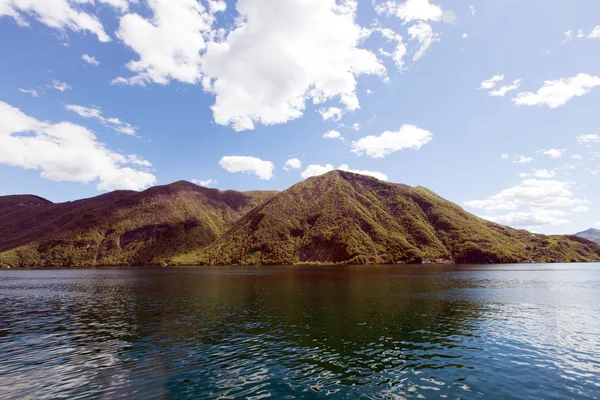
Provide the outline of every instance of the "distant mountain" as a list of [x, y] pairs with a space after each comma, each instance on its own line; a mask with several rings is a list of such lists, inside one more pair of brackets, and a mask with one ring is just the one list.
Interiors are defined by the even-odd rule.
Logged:
[[270, 191], [236, 192], [205, 188], [183, 181], [151, 188], [143, 192], [117, 191], [89, 199], [57, 204], [35, 196], [0, 196], [0, 266], [41, 267], [176, 265], [199, 265], [329, 263], [420, 263], [425, 262], [488, 263], [600, 261], [600, 245], [576, 236], [546, 236], [506, 227], [478, 218], [424, 188], [384, 182], [371, 177], [340, 171], [332, 172], [308, 179], [280, 193]]
[[416, 263], [427, 262], [488, 263], [580, 261], [600, 260], [600, 247], [589, 241], [572, 236], [545, 236], [509, 228], [478, 218], [424, 188], [384, 182], [365, 176], [342, 171], [334, 171], [308, 179], [277, 195], [242, 218], [230, 230], [211, 245], [194, 252], [176, 257], [172, 262], [180, 264], [292, 264], [305, 262], [346, 263]]
[[16, 266], [68, 267], [75, 266], [164, 264], [169, 257], [210, 244], [250, 210], [272, 197], [277, 192], [268, 191], [238, 192], [204, 188], [182, 180], [170, 185], [153, 187], [141, 193], [132, 191], [116, 191], [93, 198], [71, 202], [56, 204], [35, 196], [14, 196], [0, 197], [0, 263]]
[[584, 238], [592, 241], [596, 243], [600, 244], [600, 230], [592, 228], [582, 232], [576, 233], [576, 236]]

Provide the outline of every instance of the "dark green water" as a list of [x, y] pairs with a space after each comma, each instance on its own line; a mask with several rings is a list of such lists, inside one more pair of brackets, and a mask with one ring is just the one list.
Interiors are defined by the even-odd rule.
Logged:
[[214, 398], [426, 398], [430, 399], [513, 398], [541, 399], [600, 398], [600, 264], [579, 265], [526, 265], [467, 267], [386, 266], [327, 268], [310, 267], [169, 269], [163, 270], [80, 270], [0, 271], [0, 399], [36, 398], [97, 399], [128, 398], [151, 399]]

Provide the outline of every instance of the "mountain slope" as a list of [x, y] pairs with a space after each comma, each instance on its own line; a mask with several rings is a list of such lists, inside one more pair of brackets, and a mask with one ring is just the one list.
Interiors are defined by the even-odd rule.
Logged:
[[16, 266], [83, 266], [164, 264], [171, 256], [204, 246], [210, 243], [232, 226], [234, 222], [250, 210], [273, 196], [277, 192], [238, 192], [204, 188], [187, 182], [181, 181], [170, 185], [154, 187], [140, 193], [131, 191], [116, 191], [93, 198], [73, 202], [54, 204], [33, 196], [8, 196], [0, 199], [0, 263]]
[[173, 258], [174, 264], [293, 264], [303, 262], [348, 263], [412, 263], [427, 260], [441, 260], [462, 263], [501, 263], [534, 261], [545, 262], [568, 261], [600, 261], [600, 247], [586, 240], [575, 237], [537, 235], [509, 228], [478, 218], [424, 188], [383, 182], [373, 178], [342, 171], [334, 171], [308, 179], [277, 195], [242, 218], [226, 233], [210, 246]]
[[576, 236], [590, 240], [596, 243], [600, 244], [600, 230], [592, 228], [589, 229], [575, 234]]

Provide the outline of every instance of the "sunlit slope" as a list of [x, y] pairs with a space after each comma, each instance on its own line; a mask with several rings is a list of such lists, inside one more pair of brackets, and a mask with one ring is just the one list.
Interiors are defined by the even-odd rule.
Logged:
[[57, 204], [32, 196], [17, 196], [0, 198], [0, 265], [46, 267], [92, 266], [113, 265], [163, 265], [170, 257], [210, 244], [250, 210], [273, 196], [275, 192], [248, 192], [222, 191], [202, 187], [183, 181], [169, 185], [154, 187], [140, 193], [131, 191], [117, 191], [89, 199], [72, 202]]
[[572, 236], [546, 236], [513, 229], [480, 219], [423, 187], [412, 187], [380, 181], [374, 178], [341, 171], [333, 171], [326, 174], [308, 179], [277, 195], [242, 218], [226, 233], [209, 246], [172, 259], [175, 264], [292, 264], [304, 262], [333, 263], [418, 263], [428, 260], [448, 261], [459, 263], [504, 263], [529, 261], [546, 262], [592, 261], [600, 259], [600, 247], [589, 241]]

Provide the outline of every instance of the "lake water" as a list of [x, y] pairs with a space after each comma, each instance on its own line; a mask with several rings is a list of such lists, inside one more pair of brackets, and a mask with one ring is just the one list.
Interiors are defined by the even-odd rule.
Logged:
[[152, 399], [213, 398], [415, 398], [440, 399], [518, 398], [531, 399], [600, 398], [600, 264], [491, 266], [409, 266], [214, 268], [135, 270], [0, 270], [0, 399], [36, 398], [95, 399], [129, 398]]

